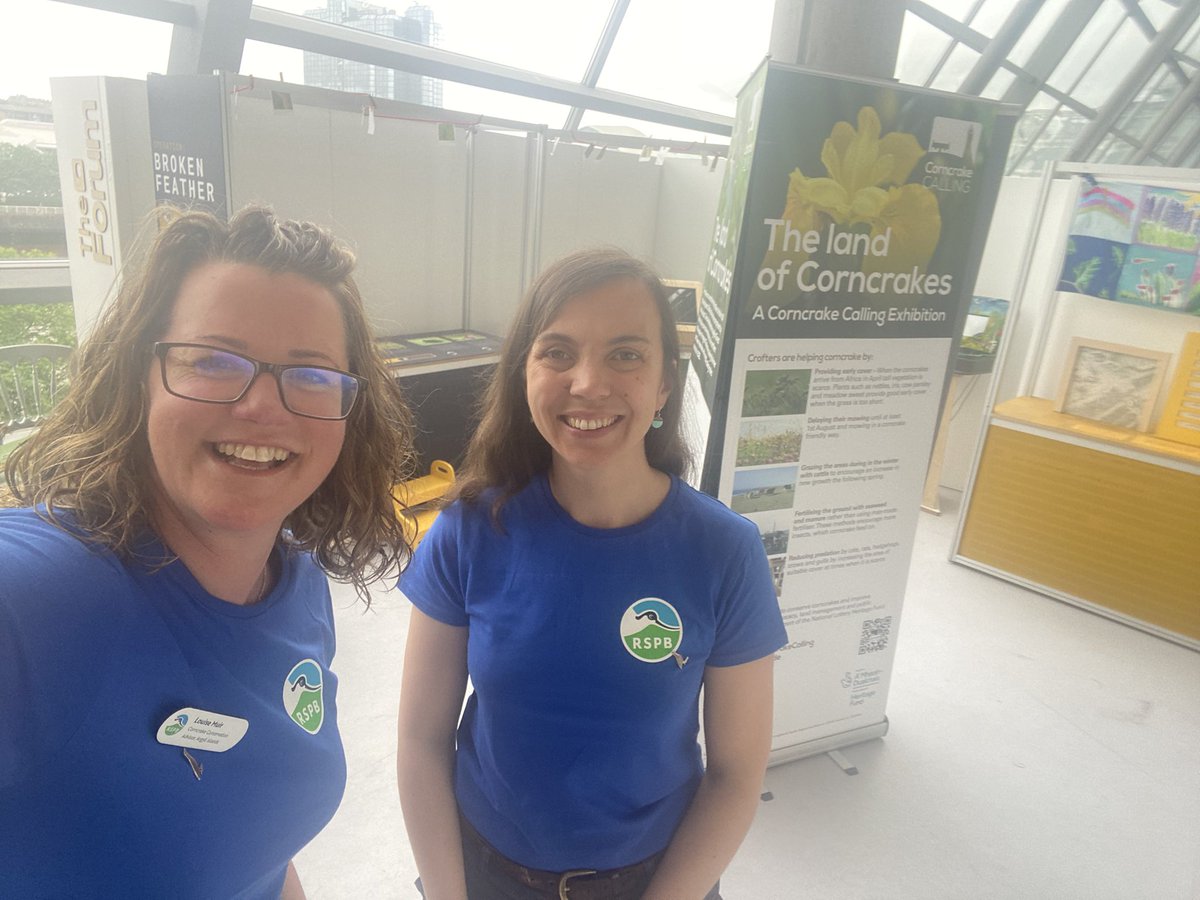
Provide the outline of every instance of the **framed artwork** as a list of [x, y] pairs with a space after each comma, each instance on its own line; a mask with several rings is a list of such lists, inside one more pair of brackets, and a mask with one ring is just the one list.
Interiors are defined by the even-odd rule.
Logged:
[[664, 279], [663, 283], [668, 289], [668, 299], [676, 319], [677, 324], [695, 326], [697, 322], [699, 309], [699, 301], [702, 288], [700, 282], [669, 280]]
[[1156, 432], [1158, 436], [1181, 443], [1200, 447], [1200, 331], [1189, 332], [1185, 338], [1176, 369]]
[[984, 374], [992, 371], [1009, 309], [1009, 301], [995, 298], [974, 296], [971, 301], [955, 359], [955, 371], [959, 374]]
[[1144, 431], [1149, 429], [1151, 415], [1170, 359], [1170, 354], [1141, 348], [1076, 337], [1071, 342], [1054, 410], [1112, 425]]

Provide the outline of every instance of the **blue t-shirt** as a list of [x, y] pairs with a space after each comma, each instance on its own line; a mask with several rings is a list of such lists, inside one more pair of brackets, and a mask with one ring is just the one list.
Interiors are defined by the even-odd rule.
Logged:
[[648, 519], [628, 527], [601, 530], [579, 524], [557, 503], [543, 474], [503, 506], [501, 533], [490, 521], [488, 497], [478, 504], [454, 503], [440, 514], [401, 580], [401, 590], [422, 612], [448, 625], [468, 627], [468, 668], [473, 687], [458, 733], [455, 794], [465, 815], [487, 840], [512, 860], [531, 867], [557, 871], [579, 868], [607, 869], [632, 864], [665, 848], [684, 814], [703, 773], [698, 737], [698, 699], [706, 666], [733, 666], [770, 655], [787, 641], [762, 541], [754, 524], [674, 478], [665, 500]]
[[[90, 547], [25, 510], [0, 511], [0, 897], [278, 898], [289, 861], [332, 817], [344, 792], [345, 761], [336, 725], [336, 678], [328, 668], [335, 649], [327, 579], [308, 555], [282, 550], [282, 578], [262, 602], [244, 607], [208, 595], [179, 561], [155, 571]], [[163, 721], [185, 706], [249, 721], [242, 741], [224, 752], [190, 751], [204, 768], [198, 781], [181, 748], [156, 742]]]

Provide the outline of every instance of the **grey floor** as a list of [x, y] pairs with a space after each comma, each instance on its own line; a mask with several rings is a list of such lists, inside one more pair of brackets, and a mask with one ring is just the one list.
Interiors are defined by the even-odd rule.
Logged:
[[[887, 712], [891, 725], [887, 737], [842, 750], [859, 772], [850, 777], [823, 755], [769, 769], [765, 787], [774, 798], [763, 803], [750, 834], [722, 882], [726, 900], [907, 900], [911, 898], [1052, 898], [1056, 900], [1196, 900], [1200, 897], [1200, 654], [947, 561], [955, 524], [957, 495], [943, 491], [943, 516], [922, 514], [902, 617]], [[343, 805], [330, 825], [295, 861], [311, 900], [414, 897], [415, 868], [406, 842], [394, 787], [395, 709], [408, 612], [397, 593], [381, 594], [365, 615], [346, 589], [334, 587], [340, 639], [334, 668], [339, 676], [340, 722], [347, 750], [349, 781]]]

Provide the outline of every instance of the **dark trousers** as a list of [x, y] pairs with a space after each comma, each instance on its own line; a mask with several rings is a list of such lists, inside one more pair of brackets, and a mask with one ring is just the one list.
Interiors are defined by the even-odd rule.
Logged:
[[[464, 819], [460, 817], [465, 875], [469, 900], [563, 900], [640, 900], [655, 872], [663, 854], [659, 853], [639, 863], [620, 869], [569, 878], [562, 882], [562, 873], [550, 873], [521, 866], [508, 859], [492, 846]], [[702, 900], [721, 900], [718, 882]], [[417, 887], [424, 894], [418, 878]]]

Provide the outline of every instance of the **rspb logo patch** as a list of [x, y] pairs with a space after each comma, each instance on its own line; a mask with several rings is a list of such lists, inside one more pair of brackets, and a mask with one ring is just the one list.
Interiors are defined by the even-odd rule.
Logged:
[[677, 610], [670, 604], [660, 598], [643, 598], [632, 603], [623, 614], [620, 624], [621, 639], [627, 651], [635, 658], [643, 662], [656, 663], [672, 658], [679, 649], [683, 634], [683, 624]]
[[286, 677], [283, 687], [283, 705], [291, 720], [311, 734], [318, 734], [323, 721], [323, 674], [320, 665], [312, 659], [305, 659], [296, 664]]

